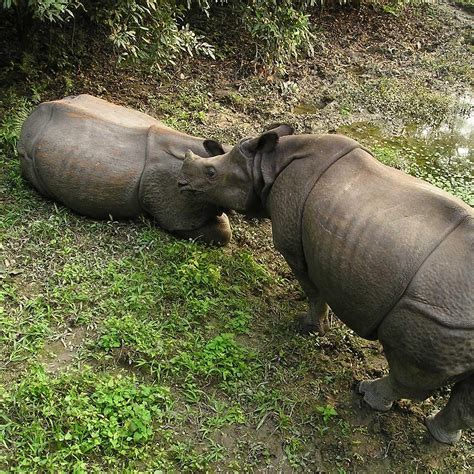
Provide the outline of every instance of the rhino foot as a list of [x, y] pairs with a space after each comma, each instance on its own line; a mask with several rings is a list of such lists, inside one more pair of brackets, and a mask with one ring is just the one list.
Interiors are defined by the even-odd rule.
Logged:
[[425, 418], [425, 423], [429, 431], [433, 437], [439, 442], [447, 444], [452, 444], [456, 443], [460, 439], [462, 432], [461, 430], [457, 430], [452, 432], [446, 430], [442, 427], [438, 421], [436, 415], [440, 412], [436, 412]]
[[364, 395], [363, 400], [373, 409], [384, 412], [390, 410], [393, 404], [394, 399], [391, 396], [391, 389], [389, 386], [389, 382], [386, 377], [360, 382], [356, 390], [360, 393]]
[[324, 335], [329, 328], [329, 323], [327, 317], [316, 321], [311, 317], [309, 313], [299, 313], [294, 320], [293, 325], [296, 332], [301, 335], [307, 335], [313, 333]]

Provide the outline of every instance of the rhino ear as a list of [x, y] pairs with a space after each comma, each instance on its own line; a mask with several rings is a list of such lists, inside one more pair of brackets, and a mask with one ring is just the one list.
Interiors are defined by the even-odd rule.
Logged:
[[276, 146], [278, 142], [279, 138], [278, 134], [272, 130], [264, 133], [258, 137], [249, 140], [244, 142], [243, 146], [246, 153], [250, 155], [254, 155], [258, 152], [265, 153], [271, 152]]
[[280, 137], [294, 134], [294, 129], [291, 125], [285, 124], [284, 124], [277, 123], [269, 125], [265, 130], [270, 131], [275, 133]]
[[211, 156], [216, 156], [224, 154], [225, 152], [222, 146], [219, 142], [212, 140], [204, 140], [203, 145], [206, 150], [209, 154]]

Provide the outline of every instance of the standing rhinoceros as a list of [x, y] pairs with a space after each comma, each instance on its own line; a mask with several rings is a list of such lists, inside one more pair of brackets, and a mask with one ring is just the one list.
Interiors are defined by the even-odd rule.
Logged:
[[327, 302], [339, 318], [363, 338], [381, 340], [390, 368], [389, 375], [376, 380], [360, 382], [359, 389], [370, 406], [378, 410], [388, 410], [399, 398], [426, 399], [436, 388], [455, 381], [449, 402], [443, 410], [427, 419], [427, 426], [434, 437], [441, 442], [453, 443], [459, 439], [462, 430], [474, 426], [474, 283], [473, 246], [474, 212], [466, 204], [431, 185], [380, 163], [352, 139], [339, 135], [292, 135], [291, 127], [281, 126], [253, 139], [245, 139], [228, 153], [205, 160], [188, 152], [178, 179], [183, 192], [197, 192], [214, 204], [246, 213], [265, 210], [272, 221], [274, 244], [288, 262], [309, 298], [310, 310], [303, 322], [307, 327], [322, 331], [327, 324]]
[[186, 238], [200, 238], [208, 243], [227, 244], [232, 236], [227, 216], [221, 213], [216, 206], [205, 202], [197, 197], [185, 196], [178, 191], [176, 177], [188, 148], [207, 157], [210, 153], [203, 147], [203, 139], [190, 136], [167, 127], [157, 120], [143, 113], [112, 104], [88, 94], [40, 104], [24, 123], [18, 147], [23, 174], [41, 194], [64, 204], [76, 212], [90, 217], [126, 219], [145, 213], [151, 214], [162, 228]]

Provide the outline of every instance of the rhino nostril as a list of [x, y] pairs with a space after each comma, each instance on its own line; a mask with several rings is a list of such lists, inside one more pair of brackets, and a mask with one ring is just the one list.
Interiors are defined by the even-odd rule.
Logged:
[[179, 179], [178, 181], [178, 185], [181, 186], [185, 186], [189, 184], [187, 180], [183, 179]]

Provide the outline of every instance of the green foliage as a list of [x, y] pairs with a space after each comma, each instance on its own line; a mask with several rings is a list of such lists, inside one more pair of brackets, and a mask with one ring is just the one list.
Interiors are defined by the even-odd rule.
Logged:
[[322, 418], [325, 425], [329, 422], [329, 420], [338, 415], [337, 412], [333, 406], [329, 405], [324, 405], [326, 406], [317, 406], [316, 408], [316, 412], [320, 414]]
[[20, 15], [26, 16], [30, 15], [34, 18], [42, 22], [60, 22], [67, 21], [73, 18], [75, 11], [79, 9], [82, 5], [79, 0], [31, 0], [26, 1], [22, 0], [3, 0], [2, 5], [4, 9], [15, 8]]
[[214, 57], [214, 48], [191, 30], [189, 25], [179, 26], [182, 22], [185, 8], [170, 1], [144, 0], [109, 0], [105, 2], [101, 2], [100, 6], [92, 4], [88, 9], [94, 21], [106, 28], [109, 40], [112, 44], [120, 61], [127, 59], [137, 60], [141, 63], [148, 64], [153, 69], [161, 70], [164, 66], [175, 64], [176, 60], [184, 54], [191, 56], [197, 54]]
[[[75, 31], [84, 32], [82, 43], [90, 41], [90, 24], [95, 25], [95, 35], [102, 43], [104, 37], [112, 47], [119, 62], [132, 62], [152, 70], [161, 71], [165, 68], [176, 63], [181, 57], [199, 55], [214, 58], [215, 47], [207, 37], [215, 37], [214, 32], [207, 30], [204, 35], [196, 33], [193, 23], [201, 16], [219, 15], [219, 24], [224, 24], [247, 42], [246, 50], [254, 52], [254, 60], [258, 63], [281, 68], [300, 54], [313, 54], [313, 35], [310, 28], [309, 14], [318, 2], [311, 0], [302, 1], [288, 0], [260, 0], [227, 2], [223, 0], [160, 0], [107, 0], [103, 2], [94, 2], [90, 0], [42, 0], [27, 2], [16, 0], [2, 0], [3, 9], [15, 13], [16, 29], [26, 44], [44, 43], [57, 62], [64, 53], [75, 54], [70, 45], [80, 37]], [[57, 33], [54, 46], [45, 34], [32, 42], [30, 36], [46, 24], [50, 24], [49, 35]], [[67, 33], [51, 24], [67, 22], [74, 18], [74, 27], [69, 33], [72, 37], [66, 38]], [[233, 39], [235, 35], [224, 35], [224, 41]], [[198, 19], [197, 25], [204, 25]], [[41, 46], [36, 52], [42, 53]], [[214, 26], [217, 22], [208, 23]]]
[[7, 390], [0, 386], [0, 441], [8, 446], [8, 454], [4, 461], [20, 470], [61, 470], [61, 466], [80, 458], [85, 459], [89, 456], [140, 456], [141, 447], [152, 440], [156, 432], [156, 427], [169, 416], [171, 405], [169, 389], [156, 385], [138, 384], [134, 376], [110, 375], [98, 375], [86, 369], [81, 372], [65, 373], [58, 377], [48, 376], [41, 367], [33, 367], [27, 377]]
[[219, 381], [228, 381], [238, 379], [249, 374], [251, 370], [257, 368], [250, 363], [254, 355], [238, 343], [232, 333], [223, 333], [210, 340], [204, 345], [200, 344], [192, 353], [182, 352], [174, 361], [177, 367], [182, 367], [194, 374], [208, 378], [214, 378]]
[[11, 94], [10, 96], [5, 102], [7, 106], [6, 110], [3, 110], [3, 118], [0, 124], [0, 152], [15, 154], [18, 141], [23, 123], [32, 111], [33, 104], [26, 97], [19, 97]]
[[278, 1], [254, 0], [250, 2], [238, 2], [238, 7], [241, 11], [242, 23], [249, 34], [252, 47], [255, 51], [255, 61], [267, 64], [273, 64], [282, 65], [292, 59], [296, 59], [300, 51], [312, 55], [314, 51], [312, 44], [314, 38], [310, 30], [309, 15], [298, 9], [292, 0]]

